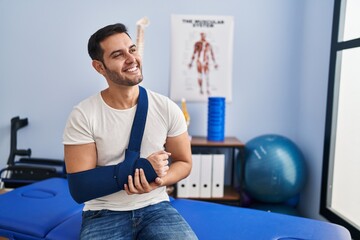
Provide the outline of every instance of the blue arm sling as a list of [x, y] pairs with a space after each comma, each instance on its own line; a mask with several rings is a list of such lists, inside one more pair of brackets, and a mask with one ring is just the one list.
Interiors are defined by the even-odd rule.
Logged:
[[117, 192], [124, 189], [124, 184], [126, 184], [129, 175], [134, 175], [135, 169], [140, 167], [144, 170], [146, 178], [149, 183], [154, 181], [156, 179], [157, 175], [149, 161], [144, 158], [140, 158], [140, 151], [141, 143], [145, 126], [148, 108], [148, 102], [147, 93], [145, 89], [139, 86], [139, 97], [136, 111], [132, 126], [128, 148], [125, 151], [125, 157], [124, 161], [116, 165], [102, 166], [89, 170], [67, 174], [69, 188], [71, 195], [76, 202], [81, 203]]

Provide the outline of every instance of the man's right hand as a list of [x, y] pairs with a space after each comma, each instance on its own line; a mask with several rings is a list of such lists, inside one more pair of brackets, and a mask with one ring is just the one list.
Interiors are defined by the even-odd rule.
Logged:
[[163, 150], [162, 150], [157, 152], [156, 152], [147, 157], [147, 159], [151, 164], [156, 173], [160, 178], [165, 176], [166, 175], [168, 170], [169, 170], [169, 160], [168, 160], [171, 155], [172, 154]]

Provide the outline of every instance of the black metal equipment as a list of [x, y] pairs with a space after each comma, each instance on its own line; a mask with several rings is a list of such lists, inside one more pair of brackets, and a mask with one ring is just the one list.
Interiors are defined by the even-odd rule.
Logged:
[[[11, 119], [10, 154], [7, 163], [7, 167], [0, 171], [1, 183], [2, 187], [9, 188], [16, 188], [22, 186], [41, 180], [53, 177], [66, 177], [65, 166], [64, 161], [55, 159], [39, 158], [31, 158], [31, 149], [17, 149], [17, 131], [22, 128], [28, 125], [28, 119], [26, 118], [21, 119], [18, 116]], [[23, 158], [16, 160], [16, 156], [20, 156]]]

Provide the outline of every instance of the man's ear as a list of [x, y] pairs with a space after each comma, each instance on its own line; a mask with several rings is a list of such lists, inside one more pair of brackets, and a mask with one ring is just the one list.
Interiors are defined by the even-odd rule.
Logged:
[[105, 68], [102, 62], [97, 60], [93, 60], [92, 62], [92, 66], [94, 67], [97, 72], [103, 75], [105, 72]]

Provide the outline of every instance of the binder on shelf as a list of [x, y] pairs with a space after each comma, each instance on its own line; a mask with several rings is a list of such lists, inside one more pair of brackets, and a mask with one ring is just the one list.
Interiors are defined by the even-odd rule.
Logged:
[[187, 198], [189, 197], [188, 190], [188, 178], [185, 178], [181, 180], [177, 183], [177, 197], [182, 198]]
[[210, 154], [202, 154], [201, 157], [201, 161], [200, 180], [200, 197], [203, 198], [209, 198], [211, 197], [212, 179], [212, 155]]
[[225, 160], [225, 155], [223, 154], [213, 154], [213, 159], [212, 157], [213, 162], [212, 175], [213, 179], [212, 180], [212, 192], [211, 196], [215, 198], [220, 198], [224, 196], [224, 180]]
[[200, 197], [200, 180], [201, 160], [201, 155], [199, 154], [193, 154], [192, 157], [192, 169], [190, 175], [186, 178], [188, 178], [188, 197], [192, 198], [196, 198]]

